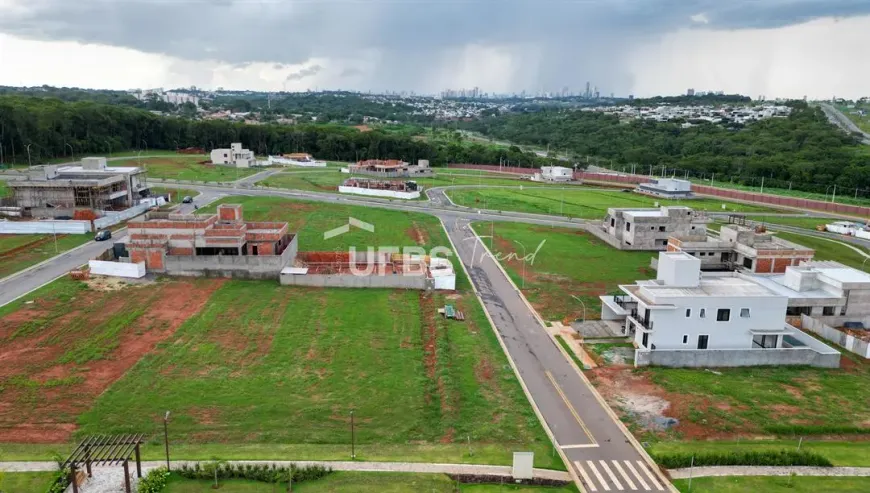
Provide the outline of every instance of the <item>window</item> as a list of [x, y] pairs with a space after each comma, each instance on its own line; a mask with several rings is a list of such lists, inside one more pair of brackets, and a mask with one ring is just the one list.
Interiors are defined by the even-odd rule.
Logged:
[[611, 218], [610, 223], [611, 227], [614, 227], [615, 225], [615, 218]]
[[683, 335], [682, 338], [682, 343], [685, 344], [683, 345], [688, 344], [688, 340], [689, 336], [687, 335]]
[[698, 338], [697, 349], [707, 349], [708, 347], [708, 342], [709, 336], [707, 335], [699, 335]]
[[655, 229], [654, 225], [653, 227], [652, 225], [650, 228], [651, 231], [654, 231]]
[[825, 306], [827, 307], [823, 307], [823, 315], [826, 316], [833, 316], [835, 312], [835, 307], [831, 306]]
[[685, 315], [687, 318], [691, 316], [691, 309], [686, 309], [685, 311]]
[[703, 308], [701, 308], [699, 314], [700, 318], [705, 318], [706, 316], [706, 310]]
[[717, 312], [717, 321], [729, 321], [730, 319], [730, 309], [718, 309]]
[[691, 229], [694, 230], [695, 228], [695, 226], [691, 226]]
[[790, 316], [811, 315], [811, 307], [787, 307], [786, 315]]
[[660, 232], [664, 232], [666, 231], [666, 227], [664, 226], [659, 226], [659, 230]]
[[753, 337], [753, 348], [777, 348], [778, 337], [777, 335], [757, 335]]
[[741, 308], [740, 313], [740, 317], [743, 318], [750, 318], [750, 309], [748, 308]]
[[626, 231], [630, 231], [631, 225], [629, 222], [626, 222], [625, 232]]
[[745, 268], [752, 269], [752, 259], [750, 258], [744, 258], [743, 263], [743, 265]]
[[706, 256], [706, 253], [704, 252], [699, 252], [698, 256], [701, 257]]
[[643, 347], [648, 348], [649, 338], [649, 333], [647, 332], [643, 332], [642, 339], [642, 345]]
[[668, 240], [666, 239], [662, 240], [661, 241], [661, 245], [663, 246], [667, 246], [668, 244]]

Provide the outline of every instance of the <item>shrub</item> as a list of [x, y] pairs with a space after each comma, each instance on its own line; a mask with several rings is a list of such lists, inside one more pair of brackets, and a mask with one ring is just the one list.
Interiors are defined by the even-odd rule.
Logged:
[[64, 493], [67, 488], [70, 484], [70, 469], [64, 468], [54, 472], [51, 482], [45, 493]]
[[849, 425], [796, 425], [786, 424], [784, 425], [773, 425], [765, 426], [764, 430], [769, 433], [777, 435], [803, 436], [812, 435], [838, 435], [861, 434], [870, 434], [870, 427], [855, 426]]
[[244, 464], [222, 463], [218, 464], [210, 463], [205, 467], [201, 466], [199, 462], [189, 466], [185, 464], [174, 471], [182, 477], [192, 479], [214, 480], [216, 467], [218, 479], [244, 479], [274, 484], [287, 482], [292, 477], [293, 483], [320, 479], [332, 472], [330, 468], [319, 466], [312, 466], [298, 467], [294, 465], [288, 466], [278, 466], [274, 464]]
[[166, 485], [170, 474], [165, 467], [161, 467], [152, 470], [138, 482], [138, 493], [158, 493], [162, 492]]
[[[834, 465], [826, 458], [816, 453], [808, 451], [782, 450], [767, 450], [765, 451], [732, 451], [694, 454], [694, 466], [802, 466], [831, 467]], [[685, 468], [692, 466], [692, 453], [672, 453], [670, 454], [654, 454], [653, 457], [656, 462], [668, 469]]]

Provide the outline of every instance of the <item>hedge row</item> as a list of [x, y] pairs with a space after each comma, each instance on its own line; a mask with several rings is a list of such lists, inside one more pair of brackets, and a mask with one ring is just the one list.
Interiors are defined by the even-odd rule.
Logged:
[[764, 430], [769, 433], [777, 435], [803, 436], [812, 435], [853, 435], [870, 434], [870, 427], [866, 427], [846, 425], [796, 425], [787, 424], [783, 425], [773, 425], [765, 426]]
[[192, 479], [214, 480], [217, 469], [217, 479], [244, 479], [269, 483], [285, 483], [292, 477], [293, 483], [320, 479], [332, 472], [330, 468], [319, 466], [312, 466], [298, 467], [294, 465], [289, 466], [281, 466], [261, 464], [242, 464], [206, 462], [207, 463], [196, 463], [192, 466], [184, 465], [172, 471], [182, 477]]
[[698, 467], [703, 466], [801, 466], [832, 467], [833, 465], [827, 458], [814, 452], [790, 450], [768, 450], [764, 451], [742, 451], [708, 452], [695, 454], [685, 453], [653, 454], [654, 461], [668, 469], [685, 468], [693, 465]]

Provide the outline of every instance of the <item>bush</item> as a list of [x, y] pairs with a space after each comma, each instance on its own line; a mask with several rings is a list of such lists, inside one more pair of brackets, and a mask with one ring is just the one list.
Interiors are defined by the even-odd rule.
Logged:
[[152, 470], [138, 482], [138, 493], [158, 493], [162, 492], [166, 485], [170, 474], [165, 467], [161, 467]]
[[329, 468], [318, 466], [307, 466], [303, 467], [289, 466], [277, 466], [273, 464], [241, 464], [223, 463], [214, 465], [210, 463], [204, 466], [196, 462], [193, 466], [183, 465], [174, 471], [180, 476], [189, 479], [214, 480], [216, 466], [218, 479], [244, 479], [274, 484], [287, 482], [292, 477], [293, 483], [321, 479], [333, 471]]
[[64, 493], [67, 488], [70, 484], [70, 469], [64, 468], [57, 471], [55, 471], [50, 484], [45, 493]]
[[[826, 458], [816, 453], [807, 451], [783, 450], [778, 451], [768, 450], [766, 451], [753, 451], [709, 453], [694, 454], [694, 466], [802, 466], [831, 467], [834, 465]], [[669, 454], [653, 454], [654, 461], [669, 469], [686, 468], [691, 466], [693, 454], [689, 453], [673, 453]]]

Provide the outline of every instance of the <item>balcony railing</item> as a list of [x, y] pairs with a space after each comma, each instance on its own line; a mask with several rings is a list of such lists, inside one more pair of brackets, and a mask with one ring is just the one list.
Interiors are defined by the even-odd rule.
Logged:
[[614, 295], [613, 298], [614, 303], [615, 303], [624, 309], [628, 309], [632, 307], [628, 305], [636, 306], [637, 302], [633, 300], [630, 296], [626, 295]]
[[649, 331], [653, 331], [653, 321], [650, 320], [641, 316], [637, 310], [632, 310], [630, 315], [635, 321], [639, 325], [643, 327]]

